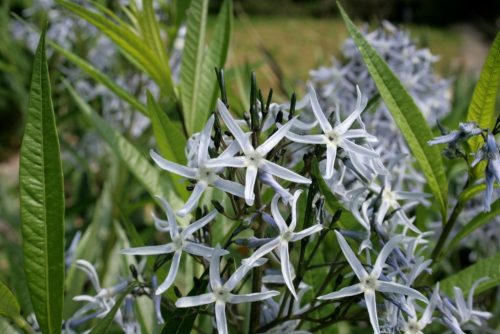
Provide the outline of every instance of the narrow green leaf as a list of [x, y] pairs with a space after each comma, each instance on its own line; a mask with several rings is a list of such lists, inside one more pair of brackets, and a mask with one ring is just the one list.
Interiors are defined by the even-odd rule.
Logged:
[[92, 11], [84, 7], [66, 0], [57, 0], [60, 4], [97, 28], [108, 37], [127, 55], [132, 59], [134, 64], [140, 66], [140, 69], [148, 73], [155, 82], [159, 85], [161, 90], [167, 95], [174, 95], [173, 87], [170, 70], [169, 66], [163, 66], [162, 62], [140, 37], [135, 30], [129, 27], [122, 21], [115, 17], [111, 20], [100, 13]]
[[208, 0], [193, 0], [190, 7], [187, 12], [187, 30], [181, 66], [181, 76], [180, 81], [181, 93], [181, 97], [185, 126], [189, 136], [197, 131], [196, 126], [196, 118], [204, 118], [197, 114], [198, 99], [200, 98], [200, 94], [204, 47], [204, 42], [205, 38], [208, 6]]
[[445, 279], [440, 282], [440, 289], [447, 294], [453, 294], [453, 287], [460, 287], [465, 294], [468, 294], [472, 286], [478, 279], [486, 277], [490, 279], [480, 284], [475, 291], [475, 293], [480, 293], [490, 288], [497, 286], [500, 282], [500, 252], [490, 257], [481, 260], [459, 272]]
[[156, 102], [153, 96], [148, 91], [147, 96], [147, 103], [154, 134], [160, 153], [167, 159], [184, 165], [186, 161], [184, 150], [187, 141], [185, 136], [181, 129], [174, 123], [170, 120], [166, 112], [162, 111], [160, 107]]
[[125, 164], [129, 170], [146, 189], [152, 196], [159, 195], [170, 201], [171, 205], [179, 204], [180, 200], [176, 193], [174, 188], [170, 181], [165, 175], [160, 173], [159, 169], [152, 166], [136, 148], [119, 133], [109, 125], [96, 113], [91, 108], [78, 94], [69, 84], [66, 84], [67, 88], [83, 114], [96, 129], [112, 150], [120, 159]]
[[123, 100], [128, 103], [134, 108], [146, 116], [148, 116], [148, 112], [146, 106], [137, 99], [134, 96], [118, 85], [110, 78], [105, 74], [86, 61], [70, 51], [65, 49], [56, 43], [52, 41], [48, 40], [48, 42], [53, 48], [64, 56], [70, 61], [76, 65], [96, 81], [106, 87], [115, 94]]
[[209, 44], [208, 48], [203, 60], [203, 65], [199, 93], [199, 97], [195, 106], [194, 115], [194, 130], [198, 131], [202, 129], [204, 125], [215, 105], [218, 90], [218, 86], [214, 68], [222, 68], [225, 64], [228, 53], [231, 38], [233, 21], [233, 8], [231, 0], [225, 0], [218, 16], [213, 32], [213, 37]]
[[449, 245], [448, 249], [452, 249], [464, 238], [479, 228], [489, 223], [494, 223], [493, 219], [500, 215], [500, 200], [496, 200], [491, 206], [491, 210], [488, 212], [481, 212], [466, 224], [458, 233], [452, 240]]
[[5, 317], [12, 319], [16, 318], [20, 313], [20, 307], [18, 302], [16, 298], [9, 288], [0, 280], [0, 316]]
[[[498, 33], [492, 45], [487, 57], [476, 86], [475, 86], [471, 102], [470, 103], [467, 115], [467, 122], [476, 122], [482, 128], [487, 128], [492, 129], [495, 123], [496, 118], [495, 111], [496, 100], [500, 81], [500, 33]], [[477, 151], [482, 145], [485, 142], [481, 136], [472, 137], [468, 142], [470, 147], [473, 152]], [[474, 168], [474, 174], [478, 179], [484, 173], [485, 163], [483, 162]]]
[[122, 305], [125, 298], [136, 286], [137, 288], [137, 283], [133, 281], [128, 287], [120, 296], [117, 300], [112, 309], [107, 313], [105, 317], [101, 319], [98, 323], [90, 332], [90, 334], [106, 334], [110, 329], [116, 314]]
[[[195, 322], [198, 312], [193, 312], [193, 308], [178, 308], [173, 312], [167, 313], [165, 321], [166, 323], [162, 330], [161, 334], [190, 334]], [[206, 290], [208, 283], [207, 279], [196, 279], [195, 277], [195, 282], [194, 286], [188, 294], [188, 296], [195, 296], [201, 294]]]
[[145, 41], [148, 45], [156, 54], [162, 63], [164, 67], [169, 67], [169, 63], [168, 58], [166, 51], [166, 45], [163, 44], [160, 33], [160, 29], [159, 24], [154, 11], [153, 4], [153, 0], [144, 0], [143, 3], [143, 10], [141, 20], [142, 34]]
[[427, 180], [428, 184], [438, 203], [442, 213], [443, 221], [446, 219], [448, 186], [442, 159], [438, 146], [430, 146], [426, 143], [434, 137], [424, 117], [407, 91], [396, 76], [359, 31], [340, 5], [338, 4], [341, 13], [348, 30], [358, 48], [369, 71], [384, 101], [407, 142], [409, 147], [420, 166]]
[[64, 202], [63, 179], [59, 145], [52, 102], [49, 76], [45, 52], [45, 33], [42, 34], [34, 61], [27, 120], [21, 151], [20, 168], [20, 196], [24, 260], [26, 276], [34, 311], [43, 333], [60, 333], [62, 321], [64, 270]]

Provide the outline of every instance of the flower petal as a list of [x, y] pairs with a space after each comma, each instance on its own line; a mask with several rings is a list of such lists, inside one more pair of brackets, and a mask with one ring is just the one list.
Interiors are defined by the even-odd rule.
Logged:
[[169, 204], [166, 200], [159, 196], [155, 196], [155, 197], [162, 208], [165, 212], [167, 216], [167, 219], [169, 223], [169, 230], [171, 237], [176, 237], [178, 234], [178, 228], [174, 212], [173, 211]]
[[224, 255], [225, 255], [225, 251], [218, 245], [213, 249], [210, 260], [209, 272], [210, 284], [213, 291], [223, 285], [222, 284], [222, 283], [220, 275], [220, 257]]
[[177, 300], [175, 304], [176, 307], [181, 308], [195, 307], [197, 306], [209, 304], [215, 302], [215, 297], [214, 295], [211, 291], [210, 293], [200, 294], [202, 295], [194, 296], [182, 297]]
[[168, 243], [163, 245], [149, 246], [130, 248], [123, 249], [120, 253], [126, 255], [140, 255], [144, 256], [151, 255], [155, 255], [171, 253], [175, 251], [175, 247], [172, 243]]
[[279, 246], [280, 242], [279, 238], [274, 238], [256, 250], [254, 252], [250, 257], [243, 260], [242, 264], [246, 266], [252, 266], [256, 261], [272, 251], [277, 247]]
[[362, 280], [364, 277], [368, 275], [368, 274], [364, 268], [361, 263], [357, 258], [345, 239], [338, 231], [335, 231], [336, 236], [342, 251], [354, 272], [358, 278], [358, 279]]
[[377, 314], [376, 303], [375, 293], [372, 291], [366, 291], [364, 294], [365, 299], [367, 308], [369, 314], [370, 322], [372, 326], [374, 333], [375, 334], [380, 334], [380, 329], [379, 327]]
[[188, 241], [186, 241], [183, 248], [183, 251], [196, 256], [201, 256], [206, 258], [210, 257], [213, 251], [213, 248], [203, 245], [204, 244]]
[[398, 235], [390, 239], [384, 246], [380, 252], [377, 258], [373, 268], [371, 272], [371, 275], [378, 278], [381, 274], [387, 258], [398, 245], [402, 240], [402, 236]]
[[240, 265], [225, 283], [224, 288], [231, 292], [235, 288], [237, 284], [241, 282], [248, 272], [255, 267], [260, 266], [267, 262], [267, 259], [260, 258], [255, 260], [247, 261], [251, 258], [247, 258], [242, 261], [242, 265]]
[[197, 182], [188, 200], [185, 204], [177, 213], [180, 217], [184, 217], [195, 209], [203, 193], [209, 185], [205, 182]]
[[245, 181], [245, 201], [247, 205], [252, 206], [255, 198], [254, 191], [255, 184], [258, 172], [258, 169], [252, 166], [248, 166], [246, 170]]
[[237, 156], [239, 157], [223, 157], [219, 158], [211, 159], [205, 162], [205, 166], [209, 168], [221, 168], [228, 167], [241, 168], [246, 166], [246, 158], [241, 156]]
[[239, 197], [244, 198], [245, 192], [245, 187], [239, 183], [228, 180], [223, 179], [218, 176], [216, 176], [214, 181], [212, 185], [216, 188], [217, 188], [225, 192]]
[[367, 148], [354, 143], [346, 139], [343, 139], [339, 145], [340, 146], [344, 148], [344, 149], [352, 152], [353, 153], [370, 157], [378, 158], [379, 154], [376, 152]]
[[210, 134], [211, 134], [214, 122], [214, 115], [211, 115], [201, 133], [199, 138], [198, 155], [198, 166], [202, 165], [209, 158], [208, 153], [209, 146], [211, 141], [210, 138]]
[[231, 294], [228, 300], [228, 303], [235, 304], [245, 303], [249, 303], [257, 301], [261, 301], [266, 299], [271, 298], [280, 294], [278, 291], [264, 291], [266, 292], [262, 292], [246, 294], [237, 295]]
[[341, 289], [337, 291], [321, 296], [318, 297], [319, 300], [327, 300], [338, 299], [351, 296], [357, 295], [363, 292], [363, 289], [360, 283], [358, 283], [351, 286], [348, 286]]
[[325, 173], [325, 179], [329, 179], [333, 177], [334, 171], [334, 165], [336, 157], [337, 149], [338, 148], [329, 145], [328, 147], [327, 145], [326, 156], [327, 154]]
[[193, 234], [196, 231], [202, 228], [216, 217], [218, 213], [217, 210], [212, 210], [211, 212], [198, 220], [192, 223], [185, 228], [183, 229], [182, 234], [183, 238], [187, 238]]
[[301, 194], [302, 194], [302, 190], [299, 189], [294, 193], [293, 198], [291, 215], [292, 215], [291, 221], [289, 227], [292, 231], [295, 229], [297, 220], [297, 203], [299, 199]]
[[159, 154], [152, 150], [150, 150], [150, 156], [158, 166], [162, 169], [182, 176], [187, 178], [192, 179], [196, 178], [196, 170], [193, 168], [187, 167], [167, 160], [160, 156]]
[[293, 283], [291, 267], [292, 266], [290, 262], [289, 255], [288, 242], [281, 242], [280, 245], [279, 251], [280, 255], [281, 269], [284, 280], [289, 290], [292, 294], [294, 296], [295, 300], [299, 300], [298, 299]]
[[332, 130], [332, 126], [331, 126], [322, 110], [318, 101], [316, 93], [313, 86], [309, 84], [308, 87], [308, 91], [310, 98], [313, 113], [318, 121], [320, 126], [324, 133], [329, 132]]
[[351, 127], [355, 120], [359, 118], [360, 115], [363, 111], [366, 105], [366, 100], [362, 95], [358, 85], [357, 87], [356, 85], [357, 97], [356, 106], [354, 111], [341, 123], [339, 125], [335, 126], [335, 129], [338, 133], [343, 134]]
[[228, 334], [227, 323], [225, 311], [225, 303], [223, 302], [217, 301], [215, 304], [215, 316], [216, 320], [217, 330], [219, 334]]
[[320, 231], [323, 229], [323, 226], [319, 224], [316, 224], [312, 226], [299, 232], [293, 234], [292, 240], [293, 242], [298, 241], [304, 238]]
[[288, 226], [285, 221], [279, 210], [278, 203], [279, 205], [279, 200], [281, 197], [278, 193], [273, 196], [273, 198], [271, 202], [271, 209], [272, 215], [277, 226], [280, 232], [280, 234], [284, 233], [288, 228]]
[[401, 294], [406, 295], [425, 302], [428, 303], [428, 299], [418, 291], [412, 288], [403, 285], [398, 283], [381, 281], [377, 281], [378, 285], [377, 289], [376, 290], [381, 292]]
[[155, 293], [157, 295], [159, 295], [166, 291], [173, 283], [177, 275], [178, 270], [182, 253], [180, 250], [175, 252], [171, 262], [171, 264], [168, 275], [167, 276], [163, 283], [158, 287]]
[[324, 136], [322, 135], [300, 135], [293, 132], [289, 131], [286, 135], [287, 138], [292, 141], [297, 143], [310, 144], [317, 145], [321, 144], [325, 144]]
[[297, 183], [310, 184], [311, 182], [310, 180], [292, 171], [267, 160], [262, 163], [261, 168], [265, 171], [282, 179]]
[[291, 120], [284, 125], [282, 126], [267, 139], [264, 143], [259, 146], [256, 150], [258, 152], [263, 156], [264, 156], [272, 150], [285, 136], [294, 122], [294, 119]]
[[253, 148], [248, 138], [237, 124], [229, 112], [225, 105], [221, 100], [217, 100], [217, 105], [219, 113], [224, 121], [229, 130], [233, 135], [243, 151], [246, 152], [253, 151]]

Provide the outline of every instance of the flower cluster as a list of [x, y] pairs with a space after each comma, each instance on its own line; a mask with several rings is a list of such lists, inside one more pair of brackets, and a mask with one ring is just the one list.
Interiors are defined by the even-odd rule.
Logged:
[[[228, 309], [231, 304], [251, 303], [254, 325], [270, 333], [299, 330], [302, 322], [290, 320], [309, 316], [316, 308], [333, 306], [338, 312], [354, 303], [367, 310], [369, 322], [375, 333], [388, 332], [420, 333], [431, 323], [433, 314], [438, 313], [437, 320], [458, 334], [468, 326], [483, 326], [489, 314], [472, 310], [472, 296], [469, 304], [464, 305], [457, 290], [454, 302], [436, 288], [428, 298], [429, 289], [418, 290], [415, 285], [420, 275], [430, 272], [431, 260], [424, 256], [431, 234], [415, 224], [414, 207], [426, 202], [427, 194], [404, 190], [397, 159], [385, 165], [374, 146], [379, 140], [368, 132], [360, 116], [366, 108], [366, 99], [358, 87], [356, 105], [343, 120], [339, 110], [325, 113], [319, 102], [314, 88], [310, 85], [306, 97], [298, 103], [282, 104], [255, 102], [251, 116], [239, 121], [230, 112], [226, 101], [217, 100], [217, 113], [211, 116], [202, 131], [191, 138], [186, 149], [187, 167], [173, 162], [151, 150], [151, 157], [161, 169], [183, 176], [189, 182], [192, 192], [185, 205], [175, 210], [163, 199], [157, 198], [168, 219], [155, 218], [156, 230], [169, 233], [171, 241], [167, 244], [124, 249], [122, 254], [143, 256], [173, 254], [168, 274], [155, 292], [159, 296], [173, 286], [181, 264], [181, 253], [193, 255], [206, 270], [201, 278], [207, 281], [207, 292], [179, 298], [174, 304], [180, 308], [214, 304], [215, 325], [220, 333], [228, 333], [228, 324], [240, 321]], [[333, 230], [345, 261], [338, 255], [333, 263], [313, 265], [313, 254], [306, 255], [307, 244], [317, 250]], [[219, 219], [220, 214], [227, 220], [240, 223], [223, 246], [211, 246], [206, 233]], [[312, 298], [305, 299], [307, 287], [306, 273], [324, 267], [330, 269], [320, 276], [324, 280], [320, 291]], [[209, 186], [226, 194], [225, 204], [215, 203], [216, 210], [209, 212], [203, 209], [204, 195]], [[176, 216], [187, 218], [194, 215], [199, 218], [186, 226], [178, 226]], [[468, 136], [460, 133], [436, 139], [439, 143]], [[252, 291], [240, 294], [240, 289], [247, 289], [245, 282], [252, 272]], [[250, 249], [254, 249], [250, 255], [241, 259], [239, 266], [233, 269], [231, 264]], [[350, 267], [356, 279], [345, 279], [341, 273]], [[332, 205], [351, 214], [350, 218], [342, 219]], [[279, 302], [274, 299], [280, 292], [269, 288], [285, 287]], [[358, 257], [346, 238], [358, 243]], [[300, 247], [299, 263], [291, 252]], [[306, 205], [306, 217], [300, 214], [299, 205]], [[327, 292], [331, 282], [335, 282], [333, 292]], [[253, 230], [253, 237], [243, 232]], [[305, 201], [300, 197], [307, 190]], [[372, 264], [371, 259], [374, 254], [377, 260]], [[363, 293], [363, 301], [356, 298]], [[340, 316], [329, 320], [340, 321]], [[279, 270], [272, 268], [277, 262]], [[377, 295], [384, 298], [377, 302]]]

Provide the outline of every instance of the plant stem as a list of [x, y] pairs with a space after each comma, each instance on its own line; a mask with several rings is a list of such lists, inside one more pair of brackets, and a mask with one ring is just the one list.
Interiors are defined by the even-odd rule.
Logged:
[[[464, 207], [465, 203], [466, 202], [459, 197], [448, 220], [445, 225], [443, 230], [433, 251], [431, 258], [434, 263], [439, 257], [446, 242], [448, 237], [452, 230], [456, 222], [459, 215]], [[463, 187], [462, 194], [466, 190], [469, 185], [470, 178], [468, 178]]]

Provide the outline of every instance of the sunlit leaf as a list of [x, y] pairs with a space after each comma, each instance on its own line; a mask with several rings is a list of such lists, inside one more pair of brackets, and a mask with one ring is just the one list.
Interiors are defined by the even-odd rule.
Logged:
[[461, 288], [465, 295], [470, 291], [473, 284], [479, 279], [487, 277], [488, 279], [480, 284], [474, 293], [480, 293], [490, 288], [497, 286], [500, 282], [500, 253], [498, 253], [493, 256], [483, 259], [459, 272], [445, 279], [440, 282], [440, 289], [447, 294], [452, 294], [454, 286]]
[[426, 143], [434, 137], [424, 117], [409, 94], [400, 81], [377, 52], [366, 40], [339, 4], [339, 8], [348, 30], [357, 46], [368, 69], [387, 107], [407, 142], [409, 147], [423, 172], [430, 188], [441, 210], [443, 221], [446, 219], [448, 186], [440, 150], [435, 146], [430, 146]]
[[63, 298], [64, 274], [64, 202], [63, 179], [58, 139], [52, 102], [49, 76], [45, 52], [45, 36], [43, 32], [35, 57], [31, 86], [27, 120], [21, 151], [20, 168], [20, 196], [24, 260], [26, 276], [33, 306], [39, 325], [44, 333], [61, 333]]

